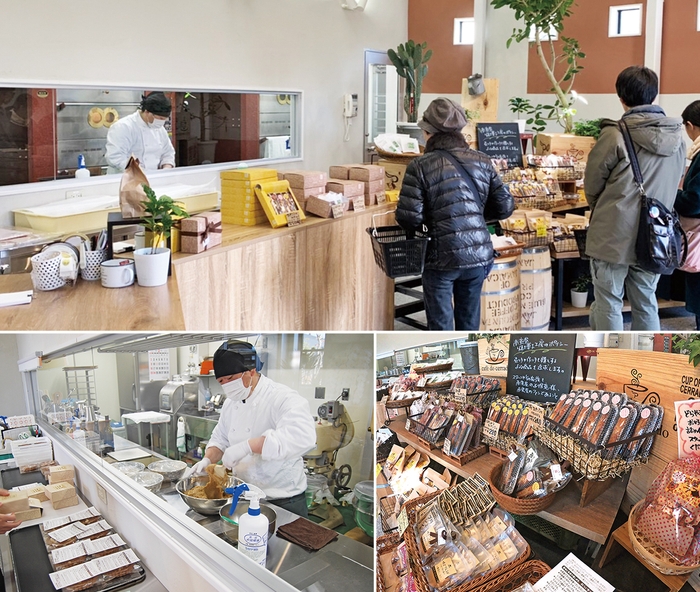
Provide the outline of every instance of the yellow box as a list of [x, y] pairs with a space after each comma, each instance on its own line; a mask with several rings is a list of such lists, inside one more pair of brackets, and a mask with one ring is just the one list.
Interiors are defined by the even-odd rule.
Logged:
[[387, 201], [392, 202], [398, 202], [399, 200], [399, 190], [388, 190], [386, 191], [385, 192]]
[[254, 202], [241, 202], [233, 201], [226, 204], [222, 211], [228, 215], [232, 214], [245, 215], [249, 216], [252, 215], [265, 215], [262, 205], [258, 201]]
[[259, 168], [252, 168], [248, 169], [244, 168], [227, 171], [222, 171], [219, 177], [223, 180], [246, 181], [261, 181], [267, 179], [272, 179], [277, 180], [278, 176], [277, 169]]
[[230, 192], [243, 193], [250, 194], [254, 194], [254, 187], [257, 181], [243, 181], [221, 180], [221, 186], [222, 194]]
[[57, 501], [52, 503], [52, 507], [57, 510], [60, 509], [77, 505], [79, 504], [79, 499], [77, 495], [72, 496], [74, 497], [68, 497]]
[[285, 226], [288, 224], [288, 214], [294, 213], [298, 214], [300, 220], [305, 220], [306, 217], [289, 185], [289, 181], [273, 181], [256, 185], [256, 193], [273, 228]]
[[231, 194], [229, 195], [225, 195], [222, 200], [222, 209], [226, 207], [232, 206], [241, 206], [245, 204], [249, 204], [256, 205], [262, 207], [256, 195], [247, 195]]
[[222, 216], [222, 221], [228, 224], [248, 226], [253, 226], [261, 224], [265, 224], [269, 222], [267, 216], [263, 215], [262, 217], [246, 217], [230, 216], [225, 219]]
[[62, 483], [51, 484], [45, 487], [47, 498], [54, 504], [58, 501], [71, 497], [76, 496], [76, 491], [74, 486], [66, 482], [60, 482]]

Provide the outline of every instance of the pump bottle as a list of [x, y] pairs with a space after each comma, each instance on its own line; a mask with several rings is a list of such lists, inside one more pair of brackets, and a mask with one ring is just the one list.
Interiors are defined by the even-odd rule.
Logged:
[[266, 561], [269, 526], [269, 520], [260, 510], [260, 498], [265, 496], [263, 491], [256, 487], [245, 483], [235, 488], [225, 490], [233, 495], [231, 513], [233, 512], [239, 496], [245, 491], [244, 497], [250, 500], [248, 512], [239, 517], [238, 526], [238, 550], [260, 565], [265, 567]]
[[85, 159], [84, 155], [80, 154], [78, 157], [78, 167], [75, 173], [75, 178], [85, 178], [90, 177], [90, 170], [86, 168]]

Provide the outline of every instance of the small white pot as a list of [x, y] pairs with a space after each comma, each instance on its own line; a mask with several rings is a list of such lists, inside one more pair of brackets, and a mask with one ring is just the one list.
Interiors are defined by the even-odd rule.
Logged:
[[157, 248], [154, 253], [150, 247], [134, 250], [134, 258], [136, 269], [137, 282], [141, 286], [150, 287], [163, 285], [167, 282], [170, 259], [170, 249], [166, 248]]
[[518, 125], [519, 129], [519, 133], [523, 134], [526, 131], [525, 128], [527, 121], [526, 119], [516, 119], [514, 120]]
[[571, 302], [573, 307], [580, 308], [585, 308], [587, 305], [588, 291], [584, 292], [578, 292], [571, 289]]

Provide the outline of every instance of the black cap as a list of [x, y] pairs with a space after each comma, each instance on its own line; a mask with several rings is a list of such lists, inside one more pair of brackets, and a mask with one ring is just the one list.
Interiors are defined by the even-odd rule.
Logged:
[[214, 354], [213, 361], [214, 372], [216, 378], [242, 373], [251, 370], [257, 369], [257, 356], [256, 351], [251, 343], [235, 340], [231, 340], [224, 343]]
[[142, 97], [140, 109], [154, 114], [155, 115], [165, 117], [169, 116], [171, 113], [172, 106], [171, 102], [163, 92], [159, 91], [156, 91]]

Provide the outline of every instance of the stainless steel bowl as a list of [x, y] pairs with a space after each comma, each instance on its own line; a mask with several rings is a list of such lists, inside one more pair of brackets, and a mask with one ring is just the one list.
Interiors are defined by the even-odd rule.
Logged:
[[[183, 501], [192, 509], [200, 514], [211, 515], [216, 515], [223, 506], [230, 501], [231, 497], [227, 497], [220, 499], [203, 499], [190, 496], [185, 494], [184, 492], [198, 485], [206, 485], [209, 480], [209, 475], [199, 475], [185, 478], [177, 482], [176, 489]], [[233, 477], [229, 477], [228, 487], [237, 487], [242, 481]]]
[[138, 473], [145, 470], [145, 465], [139, 462], [125, 461], [120, 462], [112, 463], [112, 467], [118, 470], [128, 476], [132, 478]]
[[148, 465], [148, 469], [151, 471], [162, 475], [165, 480], [174, 482], [181, 478], [187, 468], [187, 464], [185, 462], [174, 460], [162, 460], [153, 462]]
[[[231, 508], [231, 502], [227, 503], [220, 509], [219, 513], [221, 520], [222, 530], [227, 539], [231, 542], [237, 544], [238, 540], [238, 522], [241, 515], [247, 513], [249, 506], [249, 501], [240, 499], [232, 516], [228, 515]], [[263, 501], [260, 504], [261, 513], [267, 517], [269, 521], [268, 535], [272, 536], [276, 529], [276, 513], [274, 509]]]
[[143, 486], [150, 491], [156, 493], [160, 490], [163, 480], [163, 476], [159, 474], [147, 471], [141, 471], [133, 476], [134, 481]]

